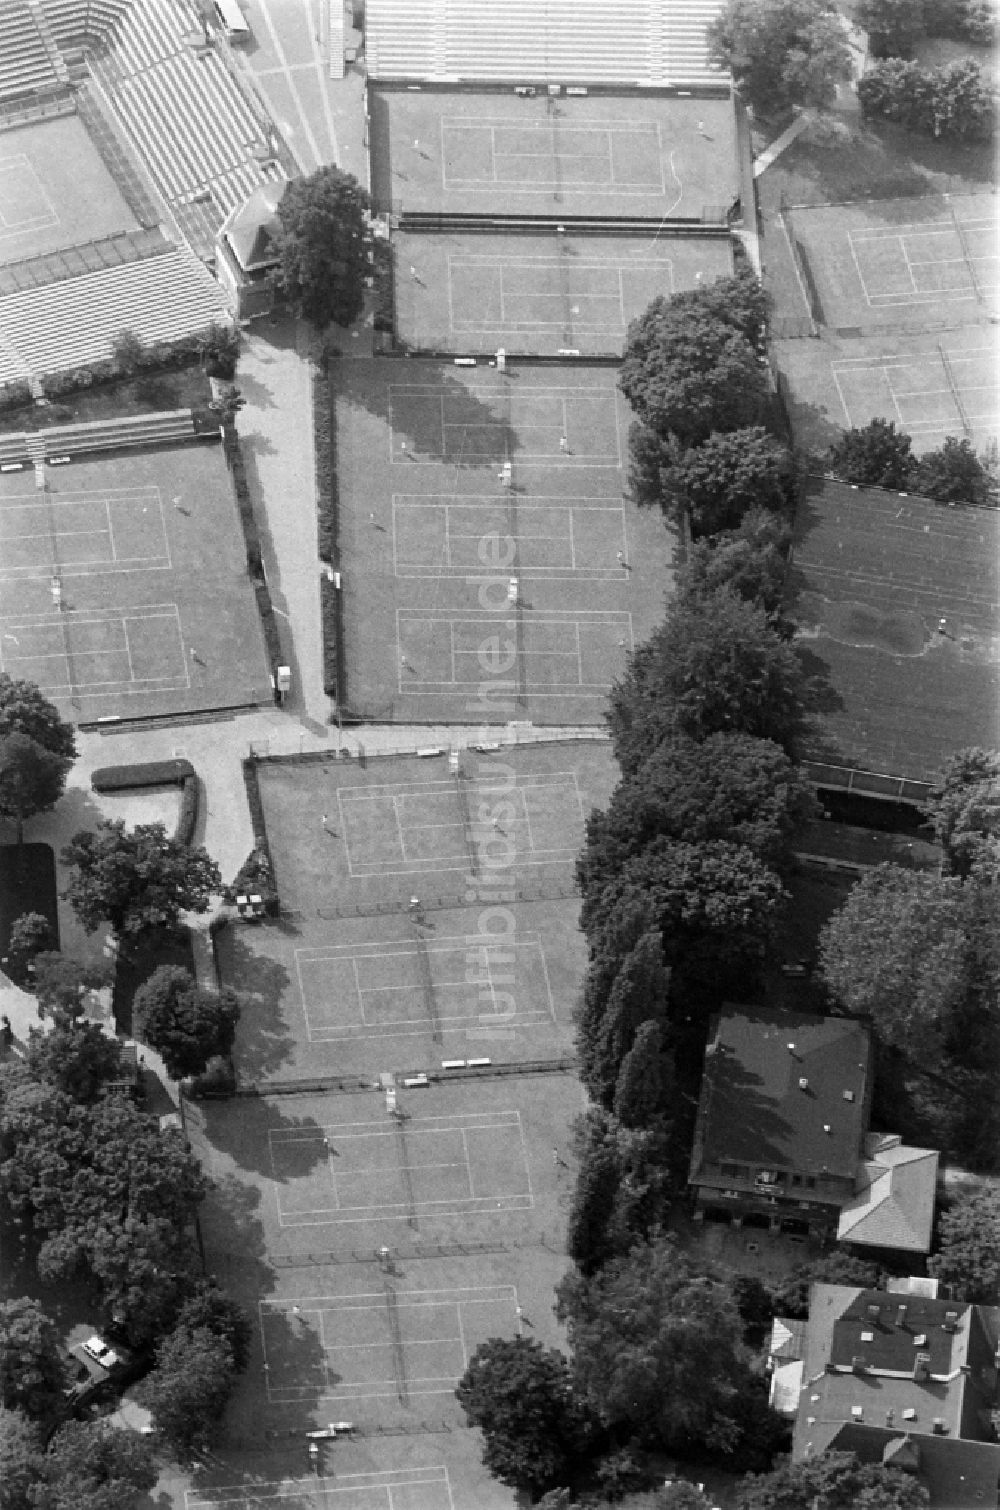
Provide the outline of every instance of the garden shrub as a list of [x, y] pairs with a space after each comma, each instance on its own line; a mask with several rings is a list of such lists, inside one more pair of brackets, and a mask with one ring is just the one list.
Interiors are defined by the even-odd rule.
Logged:
[[935, 138], [958, 140], [983, 140], [992, 135], [994, 128], [994, 110], [992, 97], [978, 65], [972, 59], [961, 59], [940, 68], [923, 68], [917, 63], [891, 58], [874, 65], [857, 85], [858, 96], [864, 116], [879, 116]]
[[0, 413], [28, 406], [34, 403], [30, 384], [22, 380], [14, 380], [0, 386]]
[[204, 1071], [184, 1082], [184, 1092], [193, 1099], [217, 1099], [233, 1097], [236, 1091], [236, 1074], [231, 1060], [228, 1056], [216, 1055], [209, 1060]]
[[230, 886], [226, 888], [224, 895], [228, 902], [233, 903], [237, 895], [259, 894], [269, 915], [276, 915], [279, 909], [279, 899], [268, 854], [256, 847], [244, 862]]
[[181, 800], [177, 823], [173, 837], [177, 843], [189, 846], [193, 843], [199, 812], [199, 781], [196, 775], [193, 773], [183, 780], [181, 787]]
[[341, 703], [339, 668], [340, 595], [333, 582], [324, 575], [321, 579], [321, 596], [323, 647], [324, 691]]

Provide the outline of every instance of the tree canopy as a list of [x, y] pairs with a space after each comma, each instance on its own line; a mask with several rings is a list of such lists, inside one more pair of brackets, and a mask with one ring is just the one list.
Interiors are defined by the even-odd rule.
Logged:
[[91, 990], [99, 990], [112, 984], [113, 978], [112, 966], [102, 961], [84, 961], [56, 950], [43, 950], [34, 957], [35, 974], [32, 988], [36, 996], [41, 1015], [51, 1015], [57, 1024], [78, 1018], [84, 1012], [84, 995]]
[[117, 1039], [104, 1032], [99, 1025], [85, 1020], [64, 1019], [57, 1022], [50, 1032], [30, 1030], [26, 1058], [28, 1069], [34, 1078], [63, 1092], [76, 1102], [90, 1103], [97, 1100], [109, 1083], [121, 1078], [121, 1046]]
[[129, 831], [122, 820], [102, 820], [95, 831], [80, 831], [62, 851], [62, 861], [72, 870], [64, 894], [89, 934], [107, 921], [118, 936], [137, 934], [151, 927], [175, 925], [184, 911], [204, 913], [208, 908], [212, 894], [221, 892], [222, 882], [218, 867], [202, 847], [190, 847], [169, 836], [161, 823], [142, 824]]
[[329, 165], [287, 183], [277, 211], [281, 229], [277, 239], [280, 262], [280, 286], [293, 311], [321, 330], [333, 323], [347, 326], [356, 320], [363, 307], [370, 238], [368, 227], [369, 197], [353, 176]]
[[834, 103], [837, 84], [851, 79], [851, 56], [836, 11], [823, 0], [731, 0], [708, 28], [709, 53], [714, 63], [731, 72], [743, 98], [765, 117], [778, 115], [796, 105], [822, 107]]
[[577, 1024], [577, 1046], [581, 1077], [593, 1099], [610, 1110], [624, 1059], [632, 1048], [637, 1031], [644, 1022], [664, 1017], [667, 1007], [668, 978], [664, 965], [662, 941], [657, 930], [645, 934], [620, 961], [609, 990], [605, 996], [603, 971], [587, 978]]
[[592, 1277], [571, 1270], [557, 1285], [557, 1316], [568, 1328], [576, 1390], [605, 1426], [631, 1431], [645, 1444], [666, 1446], [691, 1440], [722, 1452], [734, 1446], [738, 1433], [733, 1406], [743, 1378], [739, 1361], [740, 1319], [727, 1286], [693, 1273], [670, 1236], [637, 1244], [627, 1256], [613, 1258]]
[[883, 1042], [897, 1046], [909, 1056], [939, 1062], [953, 1011], [962, 999], [965, 960], [967, 955], [966, 896], [959, 881], [888, 864], [873, 868], [853, 887], [847, 899], [822, 930], [819, 943], [820, 974], [836, 1000], [853, 1013], [870, 1015]]
[[738, 1510], [801, 1510], [814, 1505], [825, 1510], [922, 1510], [931, 1503], [928, 1491], [914, 1475], [897, 1468], [862, 1463], [853, 1453], [825, 1452], [815, 1457], [783, 1465], [764, 1475], [751, 1475], [744, 1479], [738, 1491]]
[[133, 1341], [144, 1341], [161, 1329], [164, 1314], [176, 1312], [178, 1286], [184, 1287], [193, 1261], [189, 1227], [208, 1186], [198, 1161], [178, 1134], [161, 1132], [157, 1123], [120, 1096], [105, 1097], [91, 1105], [75, 1102], [61, 1090], [25, 1077], [4, 1088], [0, 1116], [0, 1180], [11, 1215], [39, 1242], [38, 1271], [49, 1283], [73, 1275], [88, 1275], [100, 1285], [109, 1307], [121, 1315]]
[[28, 681], [15, 679], [0, 671], [0, 740], [14, 733], [23, 734], [49, 752], [71, 763], [77, 755], [74, 731], [72, 725], [63, 721], [54, 705], [46, 699], [36, 685]]
[[975, 872], [985, 879], [996, 879], [1000, 870], [1000, 752], [971, 748], [956, 753], [946, 765], [924, 810], [944, 851], [949, 872], [964, 879]]
[[675, 599], [668, 606], [664, 622], [634, 654], [623, 676], [612, 688], [608, 717], [615, 753], [625, 775], [631, 774], [666, 737], [679, 733], [700, 742], [716, 732], [741, 733], [773, 741], [788, 753], [793, 753], [802, 727], [807, 685], [798, 657], [763, 609], [743, 600], [727, 587], [697, 598]]
[[43, 1433], [40, 1427], [21, 1408], [10, 1408], [0, 1405], [0, 1510], [33, 1510], [32, 1490], [40, 1481], [42, 1474]]
[[831, 447], [828, 454], [828, 464], [836, 479], [850, 484], [899, 491], [906, 490], [915, 461], [911, 451], [911, 436], [897, 430], [895, 422], [876, 417], [866, 425], [849, 429]]
[[928, 1271], [939, 1279], [953, 1298], [965, 1301], [995, 1304], [1000, 1303], [1000, 1191], [990, 1185], [964, 1190], [952, 1204], [941, 1211], [938, 1218], [938, 1251], [927, 1260]]
[[912, 55], [916, 43], [926, 32], [926, 0], [855, 0], [852, 7], [855, 23], [868, 33], [870, 54], [876, 58], [906, 58]]
[[969, 440], [948, 436], [937, 450], [925, 452], [917, 461], [910, 475], [909, 483], [911, 490], [941, 502], [984, 505], [990, 500], [991, 478]]
[[693, 542], [686, 551], [684, 560], [675, 570], [675, 592], [680, 600], [703, 598], [721, 590], [729, 590], [741, 599], [763, 610], [782, 635], [790, 635], [783, 618], [788, 549], [791, 537], [790, 527], [784, 519], [763, 509], [753, 508], [745, 515], [737, 527]]
[[682, 448], [700, 445], [716, 431], [728, 431], [756, 425], [766, 407], [767, 383], [754, 346], [731, 322], [698, 306], [660, 296], [629, 327], [618, 383], [641, 423], [662, 441], [673, 436]]
[[57, 1330], [36, 1300], [26, 1298], [0, 1302], [0, 1402], [8, 1410], [21, 1409], [33, 1420], [44, 1422], [59, 1408], [66, 1379]]
[[174, 1079], [200, 1074], [214, 1055], [228, 1053], [233, 1045], [240, 1008], [235, 993], [228, 989], [212, 992], [201, 990], [190, 972], [177, 966], [164, 965], [158, 968], [136, 992], [134, 1003], [135, 1022], [141, 1035], [163, 1058], [167, 1073]]
[[795, 504], [795, 469], [790, 452], [761, 425], [712, 434], [700, 445], [683, 452], [675, 466], [670, 469], [671, 498], [664, 501], [664, 510], [676, 520], [679, 511], [676, 499], [683, 498], [695, 538], [737, 528], [750, 510], [758, 509], [789, 516]]
[[175, 1328], [157, 1346], [155, 1368], [138, 1387], [137, 1395], [151, 1413], [158, 1437], [183, 1465], [190, 1464], [198, 1453], [210, 1447], [221, 1429], [222, 1414], [235, 1384], [236, 1371], [232, 1348], [225, 1337], [205, 1326]]
[[545, 1349], [534, 1339], [520, 1337], [510, 1340], [495, 1337], [477, 1346], [455, 1392], [469, 1424], [480, 1428], [484, 1438], [483, 1463], [500, 1482], [535, 1495], [560, 1482], [569, 1469], [584, 1437], [585, 1423], [573, 1399], [570, 1369], [566, 1358], [555, 1349]]
[[0, 737], [0, 813], [13, 819], [17, 826], [17, 838], [19, 845], [23, 840], [23, 823], [35, 814], [52, 809], [62, 795], [71, 761], [66, 757], [53, 753], [27, 735], [16, 731]]
[[38, 1510], [131, 1510], [155, 1485], [160, 1474], [148, 1441], [132, 1429], [118, 1428], [103, 1420], [65, 1422], [53, 1437], [40, 1464], [44, 1489], [35, 1500]]

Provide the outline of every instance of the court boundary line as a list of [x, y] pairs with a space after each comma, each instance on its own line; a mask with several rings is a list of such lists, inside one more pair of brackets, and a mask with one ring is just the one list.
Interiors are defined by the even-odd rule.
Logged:
[[[519, 465], [543, 465], [547, 464], [623, 468], [621, 425], [617, 388], [590, 384], [586, 386], [547, 385], [524, 390], [531, 399], [554, 395], [563, 395], [564, 426], [567, 394], [577, 397], [610, 399], [615, 420], [616, 459], [597, 453], [565, 452], [560, 449], [550, 453], [533, 453], [518, 449], [514, 455]], [[434, 465], [454, 465], [454, 460], [445, 449], [446, 429], [497, 430], [502, 437], [512, 431], [517, 434], [517, 424], [511, 419], [445, 421], [444, 404], [451, 391], [440, 384], [390, 383], [386, 385], [388, 399], [386, 422], [390, 465], [402, 465], [404, 461], [416, 462], [416, 454], [406, 445], [402, 459], [397, 455], [396, 440], [403, 427], [397, 427], [394, 415], [394, 397], [396, 393], [431, 394], [438, 396], [441, 407], [440, 451], [431, 455], [427, 460]], [[493, 466], [501, 459], [499, 453], [470, 451], [463, 447], [462, 460], [481, 458], [484, 466]], [[495, 397], [503, 404], [506, 398], [505, 389], [485, 389], [485, 401]], [[481, 398], [475, 388], [467, 390], [472, 397]]]
[[94, 623], [122, 623], [124, 644], [120, 649], [93, 652], [71, 647], [58, 652], [47, 652], [42, 655], [22, 657], [27, 661], [62, 658], [68, 663], [81, 655], [119, 655], [126, 652], [131, 668], [131, 650], [127, 627], [128, 621], [150, 622], [156, 619], [172, 620], [176, 626], [183, 673], [125, 681], [44, 683], [41, 690], [54, 695], [84, 693], [88, 695], [111, 695], [109, 690], [117, 690], [125, 697], [131, 688], [189, 691], [191, 684], [181, 627], [179, 606], [174, 603], [160, 605], [139, 605], [137, 609], [99, 609], [62, 612], [51, 610], [46, 613], [26, 616], [16, 621], [6, 618], [0, 619], [0, 670], [6, 669], [3, 641], [12, 637], [7, 630], [59, 627], [65, 639], [71, 629]]
[[[472, 270], [492, 265], [500, 307], [496, 326], [486, 325], [486, 329], [524, 332], [562, 330], [566, 328], [565, 319], [514, 319], [505, 312], [504, 272], [508, 265], [512, 274], [530, 268], [554, 268], [565, 271], [565, 265], [559, 256], [498, 256], [492, 259], [484, 254], [447, 253], [449, 327], [453, 334], [482, 333], [485, 324], [481, 318], [454, 318], [454, 273], [465, 265]], [[570, 297], [583, 300], [617, 300], [617, 313], [614, 320], [582, 317], [578, 313], [579, 306], [574, 306], [573, 332], [582, 335], [624, 331], [629, 323], [625, 308], [624, 274], [638, 266], [669, 285], [668, 294], [675, 292], [674, 259], [666, 256], [659, 263], [654, 259], [618, 261], [598, 258], [573, 259], [567, 271], [615, 270], [618, 289], [613, 293], [570, 293]], [[525, 294], [519, 296], [528, 299], [562, 299], [562, 294]]]
[[[491, 510], [499, 515], [510, 512], [507, 500], [499, 494], [439, 494], [395, 492], [391, 494], [393, 574], [397, 580], [446, 581], [477, 579], [488, 574], [488, 569], [481, 562], [462, 565], [453, 564], [452, 542], [471, 537], [450, 531], [450, 514], [453, 509]], [[565, 514], [569, 528], [566, 534], [518, 535], [520, 580], [569, 581], [620, 581], [622, 573], [620, 562], [604, 567], [596, 565], [577, 565], [574, 560], [554, 565], [521, 565], [520, 547], [531, 541], [546, 541], [569, 546], [574, 559], [576, 549], [573, 527], [574, 515], [606, 514], [615, 515], [621, 524], [620, 539], [614, 543], [627, 550], [627, 517], [624, 499], [602, 501], [598, 496], [535, 494], [518, 502], [518, 515]], [[444, 561], [422, 565], [406, 558], [400, 566], [400, 522], [407, 512], [444, 511]], [[498, 524], [497, 535], [509, 538]]]
[[[398, 657], [397, 662], [397, 694], [413, 696], [432, 695], [440, 696], [479, 687], [483, 678], [463, 681], [453, 676], [452, 681], [436, 680], [404, 685], [400, 661], [403, 655], [403, 642], [399, 626], [405, 621], [427, 624], [469, 624], [484, 627], [491, 624], [511, 630], [514, 623], [501, 613], [491, 614], [487, 611], [457, 610], [453, 613], [396, 607]], [[627, 628], [626, 649], [634, 650], [632, 615], [628, 610], [548, 610], [532, 615], [530, 627], [557, 624], [574, 625], [577, 630], [576, 656], [580, 657], [579, 629], [588, 624], [593, 627], [603, 623], [610, 627]], [[561, 692], [549, 686], [531, 687], [525, 679], [526, 696], [566, 699], [581, 696], [605, 695], [612, 682], [565, 684], [569, 689]], [[552, 655], [552, 651], [536, 652], [524, 651], [525, 660], [532, 655]], [[450, 635], [452, 662], [454, 671], [454, 636]], [[571, 652], [559, 652], [567, 657]]]
[[[442, 114], [438, 118], [442, 193], [483, 192], [499, 188], [513, 193], [553, 195], [555, 191], [578, 194], [587, 192], [605, 198], [620, 194], [629, 197], [661, 197], [668, 193], [663, 170], [663, 143], [659, 121], [646, 122], [603, 120], [597, 126], [559, 125], [558, 131], [549, 115], [537, 122], [517, 122], [511, 119], [451, 117]], [[607, 162], [611, 175], [610, 181], [598, 186], [586, 181], [568, 186], [562, 173], [544, 184], [501, 181], [496, 176], [496, 158], [541, 157], [556, 160], [557, 169], [561, 169], [563, 156], [580, 158], [597, 154], [562, 153], [557, 146], [560, 137], [575, 134], [605, 134], [607, 142]], [[659, 182], [631, 187], [615, 181], [612, 142], [615, 131], [625, 134], [654, 136], [656, 142]], [[462, 179], [448, 176], [445, 132], [448, 125], [467, 132], [489, 130], [492, 179], [486, 182], [480, 177]], [[496, 131], [503, 130], [548, 132], [553, 149], [549, 152], [523, 153], [496, 153]], [[671, 160], [671, 170], [683, 193], [683, 187]]]
[[[390, 1037], [424, 1036], [430, 1029], [426, 1020], [409, 1018], [383, 1025], [370, 1023], [362, 1016], [358, 1024], [314, 1029], [310, 1017], [302, 970], [312, 964], [327, 964], [335, 960], [348, 960], [354, 967], [359, 1005], [363, 994], [357, 975], [358, 957], [389, 958], [416, 955], [418, 946], [411, 940], [372, 940], [360, 944], [312, 946], [294, 951], [296, 978], [309, 1043], [381, 1040]], [[532, 930], [519, 933], [511, 945], [500, 939], [492, 946], [486, 936], [480, 943], [478, 935], [456, 935], [428, 941], [428, 953], [460, 953], [467, 962], [475, 939], [476, 957], [512, 947], [515, 952], [514, 962], [503, 960], [500, 964], [517, 967], [516, 950], [528, 948], [540, 964], [546, 992], [547, 1008], [528, 1008], [502, 1020], [507, 1025], [524, 1027], [558, 1025], [542, 935]], [[475, 1007], [469, 1013], [444, 1015], [439, 1018], [444, 1032], [467, 1031], [470, 1020], [481, 1023], [486, 1015]], [[478, 1002], [480, 992], [486, 987], [495, 995], [496, 984], [490, 971], [488, 978], [443, 983], [446, 988], [466, 986], [474, 1001]], [[420, 989], [405, 982], [381, 990]]]
[[[51, 575], [56, 565], [62, 578], [87, 578], [151, 571], [174, 570], [161, 488], [154, 483], [133, 488], [89, 490], [66, 494], [47, 493], [41, 498], [34, 492], [0, 496], [0, 514], [12, 510], [65, 508], [103, 503], [107, 537], [111, 545], [112, 557], [110, 561], [53, 562], [48, 564], [21, 566], [0, 566], [0, 581], [30, 580]], [[153, 557], [118, 558], [111, 507], [116, 504], [134, 503], [156, 503], [163, 553]], [[61, 531], [57, 528], [22, 536], [0, 537], [0, 547], [9, 538], [35, 539], [52, 543], [57, 554], [59, 541], [72, 535], [85, 534], [104, 535], [104, 530], [82, 531]]]
[[[393, 1488], [409, 1488], [418, 1484], [443, 1485], [448, 1493], [448, 1510], [455, 1510], [447, 1465], [429, 1465], [419, 1467], [344, 1474], [338, 1472], [335, 1478], [312, 1475], [302, 1479], [283, 1478], [262, 1483], [223, 1485], [199, 1490], [185, 1489], [185, 1510], [213, 1510], [222, 1506], [233, 1506], [235, 1510], [252, 1510], [252, 1505], [263, 1499], [279, 1502], [289, 1498], [285, 1491], [300, 1485], [311, 1500], [317, 1492], [323, 1495], [352, 1493], [358, 1488], [387, 1489], [386, 1510], [395, 1510], [391, 1492]], [[279, 1491], [272, 1495], [266, 1493], [270, 1488]], [[365, 1480], [365, 1484], [351, 1482]], [[374, 1480], [388, 1480], [382, 1484]]]
[[[61, 219], [49, 195], [41, 174], [27, 153], [21, 152], [7, 157], [0, 156], [0, 174], [11, 165], [20, 165], [27, 169], [33, 177], [41, 199], [48, 208], [48, 216], [35, 216], [21, 222], [16, 229], [0, 229], [0, 241], [12, 240], [16, 237], [54, 228], [62, 223]], [[0, 209], [0, 219], [4, 218]]]
[[[831, 359], [831, 371], [848, 427], [855, 423], [841, 383], [841, 375], [859, 375], [863, 373], [879, 373], [896, 413], [897, 421], [907, 431], [952, 433], [956, 417], [960, 429], [968, 436], [968, 420], [975, 426], [991, 419], [994, 412], [992, 403], [984, 414], [963, 415], [965, 387], [956, 384], [932, 389], [901, 390], [894, 382], [893, 373], [913, 369], [931, 374], [945, 362], [958, 364], [972, 362], [983, 356], [993, 360], [993, 353], [986, 347], [954, 354], [942, 347], [941, 352], [915, 353], [911, 358], [895, 353], [882, 357], [864, 357]], [[927, 419], [908, 419], [903, 415], [899, 399], [946, 393], [950, 395], [953, 414]], [[993, 384], [969, 384], [972, 391], [993, 391]], [[955, 391], [961, 396], [956, 402]]]
[[[319, 1127], [300, 1134], [293, 1130], [283, 1137], [280, 1129], [269, 1129], [267, 1142], [279, 1232], [315, 1226], [339, 1227], [424, 1216], [443, 1217], [484, 1215], [492, 1210], [518, 1211], [535, 1210], [535, 1196], [520, 1108], [497, 1108], [488, 1112], [407, 1118], [408, 1136], [425, 1133], [442, 1136], [462, 1133], [466, 1156], [464, 1166], [460, 1161], [407, 1165], [410, 1173], [426, 1168], [464, 1168], [470, 1194], [446, 1196], [434, 1199], [391, 1201], [363, 1207], [341, 1205], [331, 1164], [331, 1144], [336, 1137], [343, 1142], [373, 1138], [397, 1140], [397, 1126], [380, 1122]], [[294, 1213], [282, 1211], [281, 1189], [286, 1177], [279, 1175], [274, 1152], [281, 1144], [321, 1144], [326, 1150], [326, 1166], [334, 1183], [333, 1194], [339, 1203], [334, 1207], [313, 1207]], [[502, 1127], [516, 1130], [526, 1190], [476, 1196], [465, 1135], [474, 1131], [498, 1132]], [[350, 1173], [371, 1176], [373, 1169], [368, 1166]], [[402, 1171], [398, 1159], [386, 1172], [397, 1173]]]

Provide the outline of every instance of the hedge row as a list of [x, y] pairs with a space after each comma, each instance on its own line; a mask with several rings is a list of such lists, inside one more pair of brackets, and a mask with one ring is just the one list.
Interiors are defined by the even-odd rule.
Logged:
[[316, 483], [318, 507], [318, 551], [321, 559], [335, 565], [338, 559], [338, 510], [334, 424], [332, 408], [332, 389], [325, 366], [315, 374], [313, 382], [313, 413], [316, 465]]
[[342, 691], [340, 670], [342, 655], [340, 595], [334, 583], [325, 575], [320, 578], [323, 644], [324, 691], [342, 707]]
[[269, 590], [266, 581], [255, 581], [254, 589], [263, 630], [268, 660], [272, 670], [282, 663], [283, 657], [277, 625]]
[[94, 791], [100, 793], [114, 792], [129, 788], [140, 788], [178, 783], [195, 774], [193, 765], [187, 759], [173, 759], [139, 764], [126, 764], [96, 769], [92, 774], [91, 785]]
[[264, 577], [260, 538], [247, 481], [246, 468], [235, 427], [227, 424], [224, 431], [225, 455], [230, 467], [238, 510], [245, 543], [247, 569], [254, 581], [263, 582]]
[[394, 312], [394, 258], [391, 243], [385, 240], [380, 240], [375, 243], [373, 254], [373, 277], [376, 296], [374, 305], [373, 322], [375, 331], [392, 335], [395, 329]]
[[189, 847], [193, 842], [198, 819], [200, 798], [200, 783], [193, 766], [186, 758], [99, 768], [93, 772], [90, 782], [94, 791], [100, 793], [118, 792], [129, 789], [144, 789], [160, 785], [180, 784], [181, 798], [177, 822], [173, 837], [176, 842]]

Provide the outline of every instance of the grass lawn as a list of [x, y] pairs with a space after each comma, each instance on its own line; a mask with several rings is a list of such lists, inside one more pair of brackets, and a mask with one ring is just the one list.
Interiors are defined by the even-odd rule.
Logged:
[[113, 996], [115, 1019], [118, 1031], [126, 1037], [131, 1036], [133, 1029], [132, 1021], [134, 996], [138, 989], [159, 966], [166, 965], [180, 966], [194, 974], [195, 964], [188, 932], [157, 929], [143, 934], [135, 943], [123, 945], [117, 964]]
[[130, 379], [80, 390], [42, 407], [36, 407], [32, 401], [24, 407], [0, 413], [0, 433], [16, 433], [39, 430], [62, 424], [89, 422], [169, 410], [204, 406], [212, 397], [210, 380], [200, 364], [183, 369], [149, 373]]
[[9, 943], [11, 926], [16, 918], [27, 912], [41, 913], [49, 920], [54, 948], [59, 948], [55, 856], [49, 844], [23, 844], [19, 853], [17, 845], [4, 845], [0, 850], [0, 952], [6, 952]]

